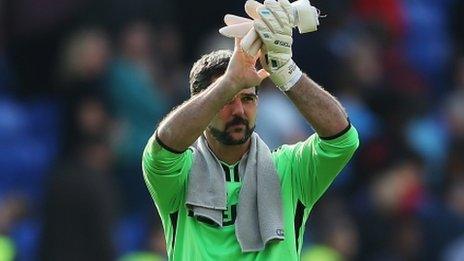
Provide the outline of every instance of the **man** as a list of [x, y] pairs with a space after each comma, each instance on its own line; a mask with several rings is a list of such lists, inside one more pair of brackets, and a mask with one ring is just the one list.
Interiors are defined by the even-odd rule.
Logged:
[[[349, 160], [358, 146], [357, 132], [347, 119], [346, 113], [338, 101], [299, 70], [291, 59], [291, 24], [289, 13], [283, 13], [289, 5], [287, 0], [276, 1], [266, 1], [260, 13], [262, 21], [255, 21], [254, 27], [259, 36], [259, 45], [265, 57], [261, 61], [265, 69], [257, 70], [255, 65], [259, 55], [253, 56], [248, 54], [241, 48], [240, 39], [236, 39], [234, 51], [216, 51], [204, 56], [194, 64], [190, 74], [190, 86], [192, 97], [174, 110], [162, 121], [149, 141], [143, 155], [144, 178], [163, 222], [169, 260], [298, 260], [301, 250], [305, 223], [314, 204]], [[254, 131], [258, 99], [256, 87], [268, 76], [290, 99], [317, 132], [306, 140], [292, 145], [284, 145], [272, 153]], [[290, 19], [282, 24], [283, 19]]]

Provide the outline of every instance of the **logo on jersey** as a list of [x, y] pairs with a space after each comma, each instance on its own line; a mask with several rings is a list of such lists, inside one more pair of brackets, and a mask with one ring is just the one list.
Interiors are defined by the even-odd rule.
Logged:
[[229, 205], [227, 209], [223, 211], [223, 226], [226, 226], [233, 225], [235, 222], [237, 214], [236, 207], [238, 205]]
[[[229, 205], [227, 209], [222, 212], [223, 214], [223, 226], [229, 226], [235, 224], [235, 222], [237, 214], [236, 207], [238, 205], [234, 204], [236, 205]], [[211, 220], [207, 218], [201, 217], [197, 217], [196, 220], [203, 223], [210, 225], [217, 226], [217, 224]], [[194, 214], [192, 210], [188, 210], [188, 216], [194, 218]]]
[[284, 234], [284, 230], [282, 229], [276, 229], [276, 233], [278, 236], [282, 236], [283, 238]]

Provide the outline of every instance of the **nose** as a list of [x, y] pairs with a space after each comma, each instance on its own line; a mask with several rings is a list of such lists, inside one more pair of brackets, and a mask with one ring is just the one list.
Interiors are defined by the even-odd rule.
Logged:
[[230, 105], [232, 115], [237, 116], [243, 116], [245, 112], [244, 111], [244, 107], [242, 102], [241, 99], [237, 98], [236, 97]]

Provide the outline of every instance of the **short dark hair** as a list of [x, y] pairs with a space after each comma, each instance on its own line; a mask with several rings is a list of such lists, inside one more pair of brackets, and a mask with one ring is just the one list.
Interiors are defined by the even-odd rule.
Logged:
[[[194, 63], [190, 72], [189, 79], [190, 87], [190, 91], [191, 97], [199, 93], [207, 88], [213, 82], [213, 78], [217, 78], [223, 75], [225, 72], [232, 56], [233, 52], [230, 50], [218, 50], [204, 55], [198, 60]], [[259, 86], [255, 86], [255, 94], [258, 94], [259, 90]]]
[[218, 50], [204, 55], [198, 60], [194, 63], [190, 72], [189, 80], [190, 84], [190, 90], [191, 96], [195, 95], [206, 89], [212, 82], [213, 78], [222, 76], [225, 72], [227, 68], [229, 62], [232, 55], [232, 51], [228, 50]]

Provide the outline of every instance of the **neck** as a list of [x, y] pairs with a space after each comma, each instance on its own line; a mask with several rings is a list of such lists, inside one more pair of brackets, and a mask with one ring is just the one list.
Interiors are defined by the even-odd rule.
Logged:
[[228, 164], [233, 164], [239, 161], [243, 156], [249, 149], [251, 141], [251, 139], [242, 144], [236, 145], [225, 145], [216, 140], [208, 131], [205, 131], [205, 135], [209, 146], [218, 159]]

